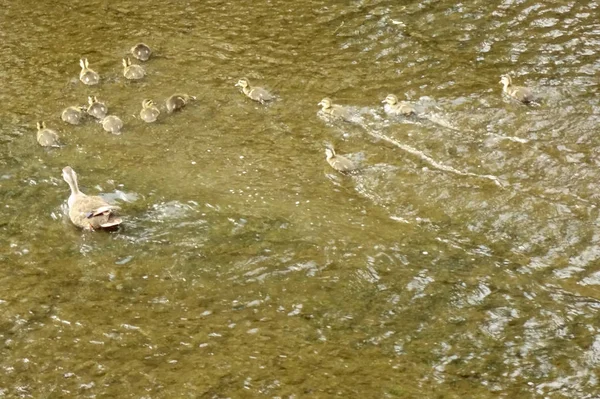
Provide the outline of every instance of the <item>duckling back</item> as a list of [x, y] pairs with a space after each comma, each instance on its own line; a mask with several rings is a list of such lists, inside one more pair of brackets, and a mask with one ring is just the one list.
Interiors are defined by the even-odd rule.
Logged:
[[61, 117], [61, 119], [65, 122], [74, 125], [79, 125], [81, 122], [83, 118], [83, 112], [81, 108], [80, 107], [70, 106], [72, 107], [68, 107], [62, 112]]
[[105, 117], [102, 121], [102, 125], [104, 130], [113, 134], [120, 134], [123, 127], [123, 123], [120, 118], [114, 115], [110, 115]]
[[37, 122], [37, 132], [36, 137], [37, 141], [41, 146], [46, 147], [59, 147], [60, 145], [59, 138], [58, 134], [54, 130], [46, 128], [44, 122]]
[[185, 107], [188, 102], [197, 98], [186, 94], [175, 94], [166, 99], [166, 104], [167, 112], [170, 113], [180, 110]]
[[130, 51], [133, 56], [137, 59], [141, 61], [147, 61], [150, 57], [152, 53], [150, 47], [143, 43], [139, 43], [132, 47]]

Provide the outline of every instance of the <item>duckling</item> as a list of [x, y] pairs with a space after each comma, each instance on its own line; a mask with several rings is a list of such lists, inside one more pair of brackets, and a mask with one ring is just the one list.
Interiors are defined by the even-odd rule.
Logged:
[[192, 100], [196, 100], [196, 96], [191, 96], [187, 94], [174, 94], [166, 100], [166, 107], [168, 113], [172, 113], [181, 109], [186, 106], [186, 104]]
[[499, 83], [503, 84], [503, 92], [515, 99], [519, 101], [524, 103], [528, 103], [534, 100], [532, 91], [529, 88], [520, 86], [512, 86], [512, 78], [508, 75], [502, 75]]
[[107, 106], [103, 102], [99, 102], [95, 96], [88, 96], [88, 102], [89, 106], [87, 108], [87, 113], [93, 117], [97, 119], [102, 119], [106, 116], [108, 111]]
[[100, 77], [98, 73], [89, 68], [89, 63], [86, 57], [85, 58], [80, 59], [80, 65], [82, 69], [79, 77], [80, 81], [87, 85], [94, 85], [99, 83]]
[[332, 168], [340, 172], [345, 173], [355, 171], [357, 168], [356, 164], [349, 159], [345, 157], [336, 154], [333, 147], [326, 147], [325, 151], [326, 155], [326, 159]]
[[121, 133], [121, 130], [123, 126], [123, 123], [120, 118], [114, 115], [109, 115], [105, 117], [104, 117], [101, 122], [104, 130], [113, 134], [117, 135]]
[[77, 125], [81, 123], [84, 115], [83, 111], [84, 107], [74, 106], [70, 106], [63, 110], [61, 117], [63, 121], [73, 125]]
[[408, 103], [403, 101], [399, 102], [397, 96], [393, 94], [389, 94], [381, 103], [385, 103], [384, 110], [387, 114], [392, 115], [400, 115], [407, 116], [416, 114], [416, 110], [412, 105]]
[[150, 57], [152, 53], [150, 47], [143, 43], [138, 43], [130, 49], [130, 51], [135, 58], [141, 61], [147, 61]]
[[131, 64], [131, 60], [128, 58], [123, 59], [123, 63], [124, 69], [123, 73], [124, 77], [130, 80], [137, 80], [142, 79], [145, 75], [145, 71], [142, 66], [135, 64]]
[[37, 122], [37, 140], [40, 145], [46, 147], [58, 147], [60, 146], [58, 133], [52, 129], [46, 128], [45, 122]]
[[266, 90], [260, 87], [251, 87], [247, 78], [242, 78], [234, 85], [242, 88], [242, 92], [249, 98], [262, 104], [265, 104], [266, 102], [274, 100], [275, 96], [270, 93]]
[[321, 111], [326, 114], [338, 119], [342, 119], [346, 121], [351, 121], [352, 116], [349, 111], [342, 106], [341, 105], [333, 104], [331, 98], [325, 98], [318, 103], [322, 108]]
[[122, 223], [122, 219], [116, 216], [115, 211], [121, 208], [117, 206], [111, 205], [99, 196], [89, 196], [81, 192], [78, 187], [77, 176], [74, 170], [69, 165], [62, 170], [62, 177], [70, 187], [71, 193], [68, 199], [69, 217], [73, 224], [77, 227], [92, 231], [100, 229], [107, 229], [114, 228]]
[[142, 109], [140, 112], [140, 118], [146, 122], [151, 123], [156, 121], [160, 113], [159, 109], [155, 105], [155, 103], [151, 100], [147, 99], [142, 101]]

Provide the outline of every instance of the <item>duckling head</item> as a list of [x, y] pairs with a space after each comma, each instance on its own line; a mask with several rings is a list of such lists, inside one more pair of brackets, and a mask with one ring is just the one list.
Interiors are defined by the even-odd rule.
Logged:
[[46, 128], [45, 122], [41, 121], [39, 121], [38, 123], [37, 121], [36, 127], [37, 125], [37, 130], [42, 130]]
[[235, 85], [235, 86], [243, 88], [245, 88], [249, 86], [249, 82], [248, 79], [244, 78], [242, 78], [238, 80], [238, 81]]
[[142, 101], [142, 107], [145, 108], [149, 108], [154, 106], [154, 101], [150, 99], [146, 99]]
[[382, 103], [386, 103], [390, 105], [395, 105], [397, 102], [398, 104], [398, 99], [396, 95], [392, 94], [390, 94], [386, 96], [386, 97], [382, 102]]
[[130, 66], [131, 66], [131, 60], [128, 58], [124, 58], [122, 61], [123, 66], [126, 68]]
[[327, 109], [331, 107], [332, 103], [331, 99], [329, 98], [323, 98], [317, 105], [323, 106], [322, 107], [322, 109]]
[[81, 58], [80, 61], [80, 65], [82, 69], [87, 69], [89, 67], [89, 63], [87, 59], [88, 58]]

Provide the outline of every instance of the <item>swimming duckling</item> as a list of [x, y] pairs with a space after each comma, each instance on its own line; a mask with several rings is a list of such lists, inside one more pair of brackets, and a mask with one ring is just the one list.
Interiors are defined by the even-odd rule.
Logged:
[[102, 119], [106, 116], [108, 111], [107, 107], [103, 102], [99, 102], [95, 96], [88, 96], [88, 102], [89, 106], [87, 108], [87, 113], [97, 119]]
[[60, 146], [58, 133], [52, 129], [46, 128], [45, 122], [37, 122], [37, 140], [40, 145], [46, 147], [58, 147]]
[[160, 113], [159, 109], [155, 105], [155, 103], [151, 100], [147, 99], [142, 101], [142, 109], [140, 112], [140, 118], [146, 122], [151, 123], [156, 121]]
[[403, 101], [399, 102], [397, 96], [393, 94], [389, 94], [381, 103], [385, 103], [384, 110], [387, 114], [392, 115], [400, 115], [407, 116], [411, 115], [416, 114], [416, 110], [412, 105], [408, 103]]
[[104, 117], [101, 122], [104, 130], [113, 134], [117, 135], [121, 133], [121, 130], [123, 126], [123, 123], [120, 118], [114, 115], [111, 115]]
[[85, 58], [80, 59], [80, 65], [82, 69], [79, 77], [80, 81], [87, 85], [94, 85], [99, 83], [100, 77], [98, 73], [89, 68], [89, 63], [86, 57]]
[[534, 100], [532, 91], [529, 88], [520, 86], [512, 86], [512, 78], [508, 75], [502, 75], [499, 83], [503, 84], [503, 92], [515, 99], [519, 101], [524, 103], [528, 103]]
[[73, 125], [77, 125], [80, 124], [82, 119], [84, 115], [83, 111], [83, 107], [74, 106], [70, 106], [63, 110], [61, 117], [63, 121]]
[[192, 100], [196, 100], [196, 97], [185, 94], [175, 94], [166, 99], [166, 104], [167, 112], [170, 113], [180, 110], [187, 105], [186, 104]]
[[333, 117], [347, 121], [351, 121], [351, 116], [350, 112], [341, 105], [333, 104], [330, 98], [325, 98], [318, 103], [322, 108], [321, 111], [326, 114], [330, 115]]
[[115, 211], [121, 208], [117, 206], [111, 205], [99, 196], [89, 196], [81, 192], [78, 187], [77, 176], [74, 170], [69, 165], [62, 170], [63, 178], [67, 183], [72, 191], [68, 199], [69, 217], [74, 225], [81, 228], [92, 231], [99, 229], [107, 229], [114, 228], [122, 223], [122, 219], [116, 216]]
[[332, 168], [340, 172], [345, 173], [357, 170], [356, 164], [349, 159], [345, 157], [336, 154], [333, 147], [326, 147], [325, 151], [326, 155], [326, 159]]
[[152, 52], [150, 48], [146, 44], [142, 43], [138, 43], [130, 49], [130, 51], [135, 58], [141, 61], [146, 61], [149, 59]]
[[123, 63], [124, 69], [123, 73], [124, 77], [130, 80], [137, 80], [142, 79], [145, 75], [145, 71], [142, 66], [135, 64], [131, 64], [131, 60], [128, 58], [123, 59]]
[[262, 104], [265, 104], [266, 102], [274, 100], [276, 96], [274, 96], [266, 90], [260, 87], [251, 87], [247, 78], [242, 78], [234, 85], [242, 88], [242, 92], [249, 98]]

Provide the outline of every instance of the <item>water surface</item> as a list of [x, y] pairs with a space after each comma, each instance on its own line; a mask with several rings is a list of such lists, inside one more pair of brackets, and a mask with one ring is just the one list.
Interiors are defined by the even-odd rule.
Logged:
[[[596, 370], [600, 362], [600, 273], [598, 96], [600, 36], [597, 2], [472, 1], [466, 4], [441, 0], [399, 4], [393, 1], [238, 1], [72, 1], [67, 4], [11, 2], [1, 10], [0, 109], [0, 272], [1, 350], [0, 397], [236, 398], [240, 397], [473, 398], [595, 398], [600, 390]], [[64, 213], [68, 189], [59, 172], [67, 164], [78, 172], [83, 191], [102, 195], [121, 206], [127, 222], [117, 233], [82, 233], [71, 226]], [[63, 107], [84, 103], [88, 95], [96, 95], [126, 122], [122, 136], [110, 136], [92, 121], [73, 128], [59, 121]], [[186, 92], [199, 98], [183, 111], [149, 126], [135, 118], [145, 97], [160, 103], [173, 92]], [[122, 77], [121, 59], [138, 40], [156, 49], [143, 82], [130, 83]], [[505, 73], [537, 92], [540, 104], [525, 106], [503, 98], [498, 80]], [[325, 163], [324, 146], [330, 144], [364, 165], [360, 175], [340, 176]], [[423, 116], [409, 119], [385, 117], [380, 103], [389, 92], [418, 104]], [[246, 98], [233, 86], [242, 76], [277, 93], [278, 100], [265, 107]], [[319, 118], [317, 103], [326, 95], [356, 112], [354, 124]], [[35, 143], [35, 123], [41, 119], [60, 132], [65, 147], [46, 151]], [[79, 58], [85, 56], [103, 79], [99, 86], [87, 87], [78, 82]]]

